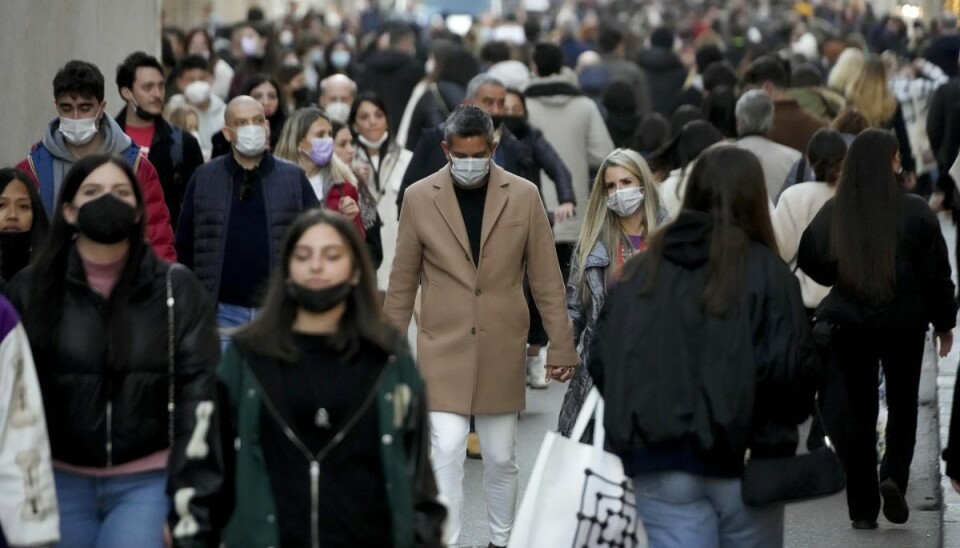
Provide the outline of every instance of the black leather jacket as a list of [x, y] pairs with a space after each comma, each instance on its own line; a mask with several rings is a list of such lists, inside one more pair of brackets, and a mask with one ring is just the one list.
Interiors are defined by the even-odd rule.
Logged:
[[[151, 250], [145, 248], [128, 298], [122, 313], [127, 356], [110, 358], [120, 323], [112, 320], [108, 301], [89, 287], [79, 254], [72, 248], [65, 273], [44, 273], [65, 278], [62, 310], [58, 311], [58, 345], [42, 344], [28, 328], [43, 396], [53, 458], [73, 465], [106, 468], [139, 459], [170, 447], [168, 320], [166, 277], [170, 264], [157, 258]], [[190, 271], [181, 266], [172, 272], [174, 307], [174, 387], [175, 391], [174, 444], [169, 457], [168, 494], [173, 498], [194, 489], [188, 509], [199, 526], [195, 538], [204, 538], [210, 534], [209, 516], [211, 500], [219, 490], [223, 479], [223, 456], [219, 435], [218, 412], [209, 413], [209, 422], [198, 419], [216, 408], [216, 365], [220, 356], [214, 309], [203, 286]], [[6, 288], [11, 301], [24, 316], [29, 315], [31, 281], [36, 274], [31, 264], [17, 275]], [[171, 531], [182, 516], [171, 513]]]

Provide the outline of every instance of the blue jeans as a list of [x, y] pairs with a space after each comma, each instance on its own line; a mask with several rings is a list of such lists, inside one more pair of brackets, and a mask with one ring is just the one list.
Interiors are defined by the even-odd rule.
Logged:
[[758, 508], [746, 506], [742, 499], [740, 478], [722, 478], [701, 476], [684, 472], [671, 471], [636, 475], [633, 479], [636, 492], [637, 512], [646, 529], [650, 548], [774, 548], [784, 546], [784, 506], [780, 505]]
[[235, 328], [241, 326], [252, 321], [255, 315], [257, 309], [222, 303], [218, 303], [217, 308], [218, 326], [220, 330], [221, 353], [225, 351], [231, 340], [232, 333], [225, 333], [224, 329]]
[[163, 530], [171, 505], [165, 491], [167, 476], [166, 471], [146, 472], [113, 477], [100, 478], [75, 474], [54, 469], [55, 483], [60, 515], [61, 541], [57, 546], [61, 548], [163, 548]]

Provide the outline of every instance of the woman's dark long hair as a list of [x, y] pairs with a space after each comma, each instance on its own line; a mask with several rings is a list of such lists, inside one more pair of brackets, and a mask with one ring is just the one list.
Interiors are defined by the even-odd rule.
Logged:
[[270, 141], [271, 149], [276, 146], [287, 118], [286, 108], [280, 86], [277, 80], [269, 74], [263, 73], [259, 73], [252, 76], [247, 82], [241, 94], [250, 95], [253, 89], [265, 83], [269, 83], [274, 89], [276, 93], [278, 101], [277, 109], [273, 115], [268, 117], [268, 121], [270, 126]]
[[357, 355], [364, 346], [372, 345], [388, 353], [394, 352], [403, 342], [402, 337], [382, 321], [376, 295], [376, 274], [363, 242], [351, 222], [341, 215], [316, 208], [303, 213], [292, 224], [285, 239], [281, 261], [271, 278], [261, 310], [253, 321], [237, 331], [233, 339], [240, 347], [263, 356], [290, 363], [299, 360], [299, 351], [295, 341], [292, 328], [299, 307], [295, 301], [287, 295], [286, 284], [290, 276], [289, 265], [293, 251], [303, 234], [316, 225], [324, 224], [333, 227], [343, 239], [350, 252], [354, 270], [359, 274], [359, 282], [348, 298], [346, 310], [336, 336], [336, 344], [348, 360]]
[[[707, 215], [712, 224], [707, 265], [707, 276], [701, 300], [704, 313], [713, 316], [722, 316], [735, 305], [742, 281], [744, 260], [749, 242], [756, 242], [777, 253], [777, 245], [769, 214], [769, 203], [761, 165], [754, 154], [731, 145], [718, 144], [703, 152], [690, 175], [682, 209]], [[645, 256], [649, 275], [644, 291], [652, 291], [659, 262], [663, 260], [664, 235], [670, 231], [669, 224], [666, 229], [651, 236]]]
[[32, 266], [30, 297], [24, 315], [24, 321], [34, 352], [53, 356], [59, 342], [59, 319], [63, 313], [63, 304], [69, 257], [74, 247], [77, 228], [66, 221], [63, 211], [63, 204], [72, 203], [81, 185], [95, 169], [109, 163], [119, 168], [130, 182], [136, 201], [137, 221], [128, 235], [129, 247], [125, 266], [107, 302], [107, 315], [110, 319], [112, 339], [107, 364], [119, 364], [128, 353], [129, 337], [127, 331], [130, 322], [124, 321], [126, 307], [143, 255], [151, 251], [145, 240], [146, 212], [143, 195], [132, 167], [123, 158], [109, 155], [92, 155], [79, 160], [64, 177], [47, 237], [36, 254]]
[[902, 202], [901, 189], [892, 167], [893, 160], [898, 151], [898, 141], [892, 132], [870, 128], [856, 137], [850, 145], [835, 196], [832, 219], [831, 254], [837, 259], [838, 271], [837, 286], [851, 297], [866, 304], [880, 304], [892, 297], [896, 279], [896, 265], [898, 218]]
[[27, 189], [31, 204], [33, 217], [33, 222], [30, 230], [31, 234], [31, 248], [35, 254], [39, 249], [49, 229], [49, 221], [39, 194], [36, 188], [27, 174], [14, 168], [4, 168], [0, 170], [0, 193], [2, 193], [11, 182], [15, 180], [21, 181]]
[[839, 178], [847, 151], [846, 142], [840, 132], [834, 129], [822, 128], [814, 133], [809, 142], [806, 155], [808, 163], [814, 172], [816, 181], [825, 182], [831, 185], [835, 185]]

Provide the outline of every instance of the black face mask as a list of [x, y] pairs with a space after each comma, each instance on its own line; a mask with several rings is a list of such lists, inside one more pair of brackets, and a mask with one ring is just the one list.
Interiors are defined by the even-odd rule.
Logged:
[[309, 100], [309, 91], [307, 87], [302, 87], [296, 89], [292, 91], [292, 97], [297, 105], [306, 105]]
[[288, 279], [286, 286], [286, 294], [302, 308], [310, 312], [321, 313], [328, 311], [343, 301], [353, 292], [354, 284], [345, 282], [321, 289], [309, 289]]
[[499, 130], [499, 129], [504, 118], [503, 116], [499, 115], [492, 115], [491, 117], [493, 124], [494, 129], [495, 131]]
[[4, 279], [9, 281], [13, 276], [28, 264], [31, 256], [32, 239], [33, 235], [32, 231], [24, 232], [0, 232], [0, 273]]
[[76, 224], [78, 231], [94, 241], [103, 244], [115, 244], [129, 237], [136, 222], [136, 209], [109, 193], [87, 203], [79, 208]]
[[502, 116], [502, 123], [510, 132], [512, 134], [518, 138], [522, 138], [526, 133], [526, 119], [522, 116]]

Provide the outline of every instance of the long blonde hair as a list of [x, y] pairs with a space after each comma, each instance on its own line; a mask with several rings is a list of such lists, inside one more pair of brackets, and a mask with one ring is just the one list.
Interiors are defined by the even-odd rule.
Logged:
[[828, 87], [839, 93], [844, 94], [850, 84], [858, 74], [863, 66], [864, 62], [864, 54], [861, 49], [853, 47], [848, 47], [842, 51], [828, 76], [827, 83]]
[[[281, 132], [274, 155], [278, 157], [300, 165], [301, 153], [299, 149], [299, 145], [315, 121], [322, 118], [328, 121], [333, 128], [333, 123], [325, 113], [316, 107], [307, 107], [296, 110], [286, 121]], [[333, 154], [326, 166], [320, 166], [320, 173], [324, 181], [330, 181], [334, 184], [339, 184], [345, 182], [356, 184], [356, 179], [348, 166]]]
[[849, 85], [846, 91], [846, 95], [850, 105], [859, 110], [873, 127], [882, 127], [894, 117], [898, 103], [889, 89], [887, 71], [885, 64], [879, 56], [871, 55], [866, 58], [863, 66], [857, 76]]
[[639, 153], [629, 149], [616, 149], [606, 157], [598, 171], [588, 200], [586, 213], [572, 261], [578, 268], [578, 279], [570, 281], [579, 287], [584, 305], [590, 301], [591, 296], [587, 290], [585, 271], [588, 256], [598, 242], [603, 244], [611, 255], [611, 267], [615, 262], [612, 257], [619, 244], [632, 245], [627, 235], [623, 230], [618, 216], [607, 207], [607, 194], [605, 176], [607, 169], [614, 166], [624, 168], [638, 178], [644, 188], [644, 236], [648, 237], [658, 226], [657, 220], [660, 214], [661, 202], [658, 185], [647, 163]]

